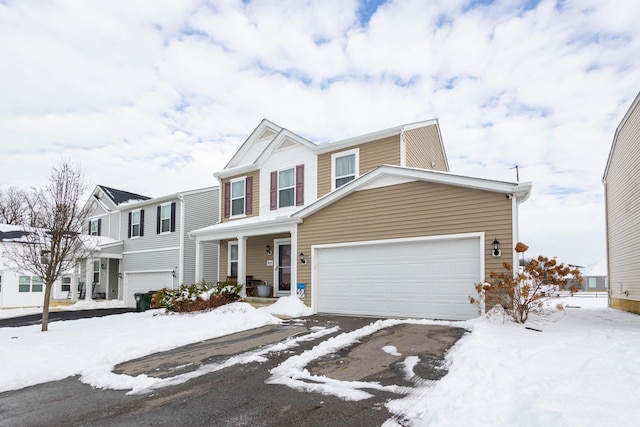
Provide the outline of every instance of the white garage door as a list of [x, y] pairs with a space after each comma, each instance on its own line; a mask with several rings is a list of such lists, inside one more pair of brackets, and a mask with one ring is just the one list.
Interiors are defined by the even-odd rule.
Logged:
[[477, 316], [477, 308], [469, 302], [469, 297], [476, 294], [474, 284], [480, 282], [480, 237], [436, 240], [419, 240], [317, 248], [314, 257], [316, 265], [316, 307], [318, 312], [393, 317], [411, 317], [456, 320], [470, 319]]
[[124, 302], [127, 307], [136, 307], [136, 302], [134, 296], [135, 293], [144, 293], [161, 289], [166, 287], [171, 289], [173, 276], [172, 276], [171, 272], [141, 272], [137, 273], [126, 273], [125, 276]]

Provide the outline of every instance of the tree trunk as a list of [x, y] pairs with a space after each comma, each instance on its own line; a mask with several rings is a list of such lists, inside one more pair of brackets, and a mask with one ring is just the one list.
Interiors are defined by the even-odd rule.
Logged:
[[42, 319], [42, 326], [41, 331], [48, 331], [48, 324], [49, 310], [51, 291], [53, 287], [53, 284], [46, 283], [45, 290], [43, 306]]

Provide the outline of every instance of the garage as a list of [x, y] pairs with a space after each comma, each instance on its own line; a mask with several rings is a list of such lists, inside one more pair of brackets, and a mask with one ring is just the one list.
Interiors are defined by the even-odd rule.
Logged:
[[320, 245], [314, 247], [315, 291], [316, 312], [323, 313], [392, 317], [410, 317], [455, 320], [469, 319], [477, 316], [477, 308], [469, 302], [469, 296], [476, 294], [474, 284], [480, 282], [483, 276], [481, 254], [482, 235], [476, 234], [471, 236], [443, 238], [425, 238], [351, 243], [335, 245]]
[[124, 302], [127, 307], [136, 307], [136, 302], [134, 296], [135, 293], [145, 293], [152, 290], [154, 291], [165, 287], [170, 288], [172, 287], [173, 277], [171, 272], [136, 272], [134, 273], [125, 273], [125, 279]]

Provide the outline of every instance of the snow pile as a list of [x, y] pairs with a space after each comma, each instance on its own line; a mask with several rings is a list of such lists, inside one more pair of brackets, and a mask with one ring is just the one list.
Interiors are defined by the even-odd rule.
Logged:
[[302, 302], [297, 296], [292, 295], [290, 296], [279, 298], [277, 302], [267, 307], [261, 307], [260, 310], [273, 315], [292, 317], [299, 317], [313, 315], [313, 310]]
[[[122, 362], [196, 342], [279, 322], [280, 320], [245, 303], [233, 303], [211, 311], [197, 314], [165, 315], [162, 310], [151, 310], [140, 313], [129, 313], [111, 316], [49, 323], [49, 332], [43, 333], [38, 325], [15, 328], [0, 328], [0, 366], [11, 367], [3, 370], [0, 380], [0, 392], [17, 389], [44, 382], [63, 379], [75, 375], [87, 375], [92, 378], [92, 385], [105, 388], [122, 388], [121, 384], [111, 384], [115, 379], [111, 374], [114, 366]], [[145, 378], [132, 378], [130, 382], [143, 381]]]

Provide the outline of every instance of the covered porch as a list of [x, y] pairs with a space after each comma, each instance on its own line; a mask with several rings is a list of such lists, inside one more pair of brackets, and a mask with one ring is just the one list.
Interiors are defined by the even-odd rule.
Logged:
[[[298, 221], [287, 217], [258, 220], [250, 218], [222, 223], [191, 232], [191, 237], [196, 239], [196, 281], [202, 280], [204, 267], [209, 262], [219, 262], [219, 281], [228, 281], [243, 284], [242, 296], [252, 298], [275, 298], [296, 294], [297, 261], [296, 232]], [[207, 241], [219, 244], [219, 260], [204, 259], [204, 245]], [[269, 286], [268, 290], [262, 286]]]

